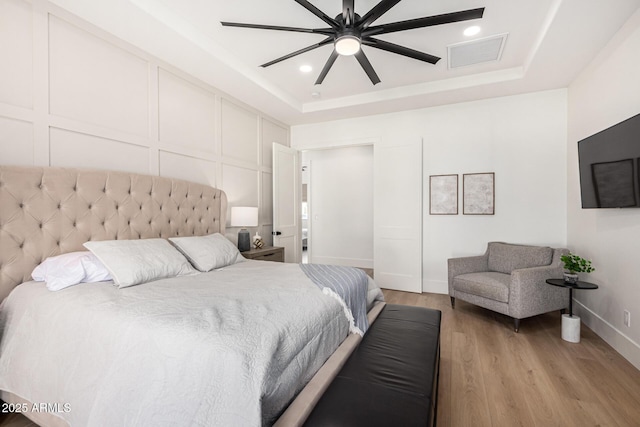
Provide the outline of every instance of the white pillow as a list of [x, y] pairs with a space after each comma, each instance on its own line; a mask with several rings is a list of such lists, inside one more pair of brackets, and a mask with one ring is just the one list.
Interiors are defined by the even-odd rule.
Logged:
[[224, 236], [219, 233], [206, 236], [178, 237], [168, 238], [187, 258], [199, 271], [205, 272], [224, 267], [238, 262], [244, 260], [236, 246]]
[[32, 271], [32, 278], [37, 281], [45, 281], [48, 289], [52, 291], [60, 290], [80, 283], [89, 282], [95, 282], [111, 280], [111, 276], [109, 272], [101, 262], [90, 251], [83, 251], [69, 253], [47, 258]]
[[143, 239], [141, 240], [127, 240], [93, 241], [87, 242], [83, 245], [88, 249], [102, 262], [112, 275], [115, 284], [122, 288], [152, 281], [164, 278], [195, 274], [198, 273], [191, 266], [186, 258], [165, 239]]

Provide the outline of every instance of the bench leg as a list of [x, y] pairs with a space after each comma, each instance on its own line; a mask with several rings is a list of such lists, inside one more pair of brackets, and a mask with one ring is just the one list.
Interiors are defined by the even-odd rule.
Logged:
[[450, 297], [451, 302], [451, 306], [454, 310], [455, 308], [455, 297]]
[[520, 319], [518, 319], [514, 318], [514, 330], [517, 334], [519, 331]]

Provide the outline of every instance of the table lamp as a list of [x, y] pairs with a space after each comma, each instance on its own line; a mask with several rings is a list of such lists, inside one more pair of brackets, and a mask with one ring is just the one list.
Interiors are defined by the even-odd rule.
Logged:
[[241, 227], [241, 229], [238, 233], [238, 248], [241, 252], [250, 250], [251, 246], [250, 241], [250, 234], [245, 227], [254, 227], [258, 226], [258, 207], [231, 207], [231, 219], [230, 223], [231, 227]]

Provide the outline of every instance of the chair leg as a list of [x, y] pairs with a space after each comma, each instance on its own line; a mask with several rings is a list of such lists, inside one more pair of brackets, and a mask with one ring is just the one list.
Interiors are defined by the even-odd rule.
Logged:
[[520, 319], [518, 319], [514, 318], [514, 330], [517, 334], [519, 331]]
[[455, 309], [455, 297], [450, 297], [451, 305], [452, 308]]

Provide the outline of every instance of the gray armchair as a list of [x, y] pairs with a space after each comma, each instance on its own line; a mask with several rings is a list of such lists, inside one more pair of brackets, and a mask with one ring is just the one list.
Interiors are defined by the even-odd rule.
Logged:
[[551, 278], [562, 278], [563, 268], [560, 257], [570, 251], [566, 249], [556, 249], [548, 247], [519, 245], [497, 242], [490, 242], [484, 255], [478, 256], [448, 259], [448, 281], [451, 304], [454, 309], [456, 298], [512, 317], [514, 321], [514, 331], [518, 332], [521, 319], [556, 310], [565, 310], [569, 303], [569, 293], [563, 288], [547, 285], [544, 280]]

